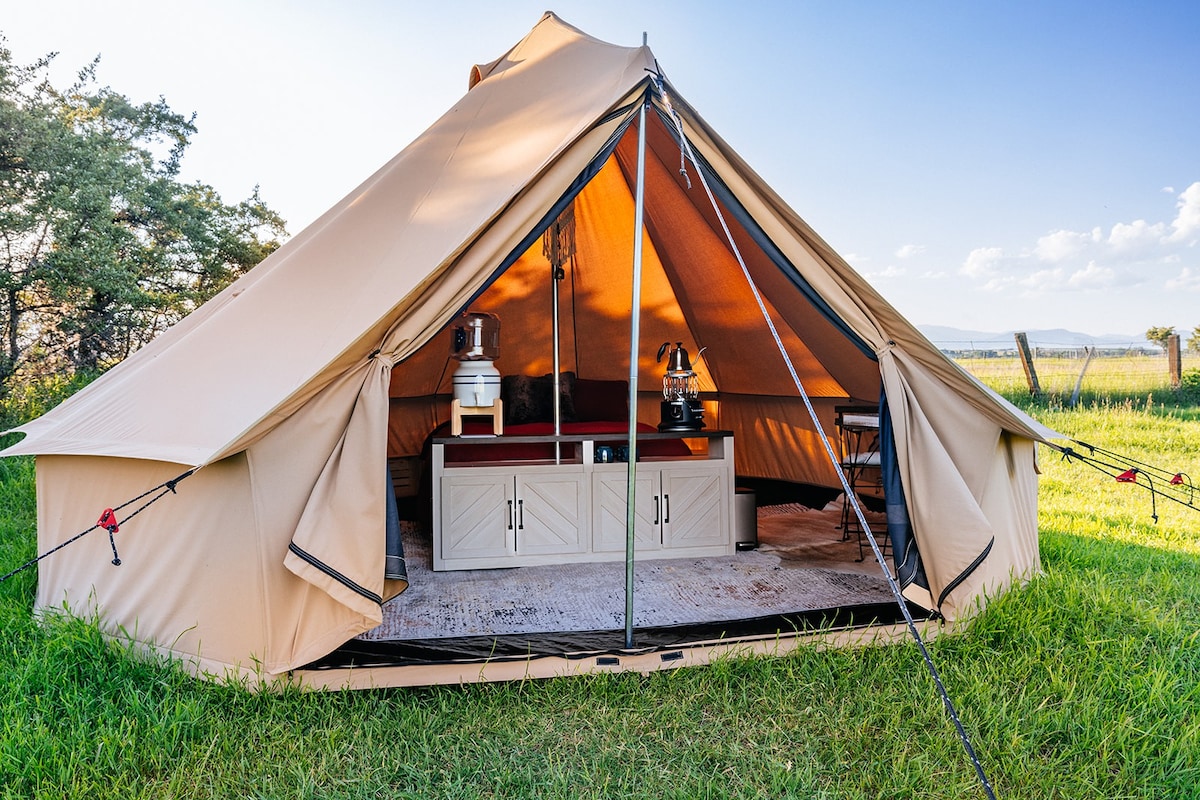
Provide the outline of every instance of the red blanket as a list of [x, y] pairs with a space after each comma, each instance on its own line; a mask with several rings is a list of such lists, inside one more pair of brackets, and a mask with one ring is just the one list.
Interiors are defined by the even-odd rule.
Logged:
[[[554, 459], [554, 443], [465, 443], [445, 447], [445, 463], [465, 463], [491, 461]], [[561, 432], [568, 435], [585, 434], [589, 435], [612, 434], [611, 438], [596, 438], [596, 445], [620, 446], [627, 443], [628, 424], [623, 421], [590, 421], [586, 422], [566, 422], [561, 424]], [[676, 439], [639, 441], [637, 450], [641, 456], [687, 456], [691, 452], [683, 441]], [[506, 426], [502, 440], [510, 436], [549, 435], [553, 433], [553, 423], [538, 422]], [[463, 433], [467, 435], [487, 435], [492, 431], [491, 422], [474, 422], [464, 421]], [[577, 443], [563, 443], [560, 450], [563, 458], [574, 459]], [[430, 437], [449, 437], [449, 423], [439, 426]], [[637, 430], [643, 433], [654, 433], [658, 430], [649, 424], [638, 423]]]

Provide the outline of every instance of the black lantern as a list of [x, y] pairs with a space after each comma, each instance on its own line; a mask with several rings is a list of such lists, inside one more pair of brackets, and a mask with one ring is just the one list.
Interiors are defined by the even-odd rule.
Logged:
[[[661, 421], [658, 427], [660, 432], [697, 431], [703, 428], [703, 407], [699, 398], [699, 381], [697, 373], [693, 370], [686, 350], [678, 341], [669, 354], [667, 368], [663, 378], [663, 399], [661, 403]], [[659, 349], [656, 361], [660, 361], [671, 345], [666, 341]], [[698, 359], [706, 348], [702, 348], [697, 354]]]

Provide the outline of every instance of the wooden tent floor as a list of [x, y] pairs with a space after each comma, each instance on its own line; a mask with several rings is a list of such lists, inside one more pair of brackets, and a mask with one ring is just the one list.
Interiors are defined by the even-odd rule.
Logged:
[[[796, 505], [762, 507], [758, 511], [759, 548], [725, 557], [639, 561], [635, 566], [634, 624], [638, 628], [733, 620], [887, 602], [893, 598], [877, 563], [866, 546], [866, 559], [860, 563], [857, 537], [842, 542], [839, 505], [835, 503], [819, 511]], [[404, 544], [410, 587], [384, 606], [384, 623], [358, 638], [375, 641], [427, 639], [620, 629], [624, 627], [625, 595], [625, 563], [612, 562], [433, 573], [430, 542], [415, 523], [403, 522]], [[873, 531], [883, 532], [883, 514], [867, 514]]]

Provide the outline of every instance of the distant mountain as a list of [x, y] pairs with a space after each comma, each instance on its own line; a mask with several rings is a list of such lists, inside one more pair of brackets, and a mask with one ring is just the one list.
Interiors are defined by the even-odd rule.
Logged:
[[[1025, 329], [1031, 347], [1076, 347], [1091, 346], [1104, 348], [1151, 347], [1143, 335], [1129, 334], [1115, 334], [1091, 335], [1059, 328], [1055, 329]], [[1014, 331], [996, 332], [987, 332], [932, 325], [917, 325], [918, 329], [937, 346], [942, 350], [990, 348], [1010, 348], [1014, 346]]]

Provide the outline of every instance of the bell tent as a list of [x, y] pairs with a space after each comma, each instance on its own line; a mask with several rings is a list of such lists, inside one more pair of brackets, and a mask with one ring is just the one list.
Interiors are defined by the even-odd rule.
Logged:
[[[18, 429], [26, 435], [5, 454], [36, 454], [39, 551], [49, 550], [89, 526], [101, 510], [154, 489], [164, 496], [131, 518], [143, 501], [116, 510], [117, 533], [88, 535], [40, 563], [36, 607], [98, 616], [102, 624], [210, 674], [293, 678], [309, 685], [394, 685], [646, 666], [616, 643], [603, 652], [553, 639], [542, 651], [519, 646], [507, 672], [488, 673], [480, 660], [422, 637], [420, 658], [354, 647], [419, 589], [412, 567], [431, 554], [408, 551], [409, 575], [389, 562], [397, 515], [386, 465], [422, 476], [422, 529], [446, 575], [496, 573], [513, 582], [526, 563], [567, 583], [579, 602], [602, 587], [573, 570], [591, 560], [614, 564], [629, 556], [621, 546], [599, 547], [600, 529], [696, 507], [715, 532], [706, 545], [686, 544], [678, 553], [701, 563], [711, 547], [731, 554], [734, 482], [768, 479], [790, 485], [839, 488], [838, 409], [875, 408], [881, 421], [879, 454], [895, 574], [909, 602], [949, 619], [964, 618], [981, 600], [1038, 571], [1035, 443], [1053, 434], [964, 373], [926, 340], [804, 222], [666, 82], [650, 49], [599, 42], [549, 14], [498, 60], [472, 68], [467, 93], [424, 133], [343, 200], [211, 301], [54, 410]], [[436, 432], [450, 419], [454, 369], [447, 333], [467, 311], [492, 313], [500, 322], [498, 372], [509, 377], [559, 375], [554, 427], [520, 437], [510, 398], [500, 441], [555, 450], [549, 470], [570, 484], [564, 512], [576, 522], [568, 548], [522, 546], [511, 487], [545, 466], [547, 457], [507, 456], [462, 477], [487, 458], [492, 440]], [[664, 401], [660, 344], [689, 346], [703, 428], [682, 459], [720, 462], [698, 495], [649, 509], [668, 493], [645, 477], [659, 460], [605, 463], [630, 426], [567, 435], [560, 422], [583, 419], [604, 393], [617, 421], [633, 407], [647, 451], [689, 437], [654, 432]], [[447, 510], [454, 491], [504, 531], [484, 558], [461, 531], [480, 522]], [[740, 640], [728, 624], [668, 645], [686, 664]], [[620, 503], [627, 469], [639, 512], [601, 514], [599, 493], [614, 488]], [[569, 259], [552, 265], [544, 241], [551, 225], [570, 230]], [[510, 470], [493, 495], [468, 478], [497, 473], [497, 463]], [[713, 599], [702, 578], [691, 588], [701, 610]], [[563, 411], [566, 383], [575, 407]], [[513, 583], [509, 594], [537, 594]], [[637, 646], [657, 653], [652, 637]]]

